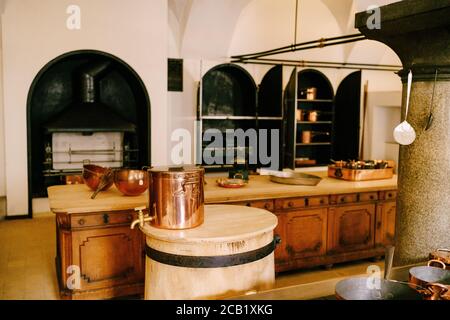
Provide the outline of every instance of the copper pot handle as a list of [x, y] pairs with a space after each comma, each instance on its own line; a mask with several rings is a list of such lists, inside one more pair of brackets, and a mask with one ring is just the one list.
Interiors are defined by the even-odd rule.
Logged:
[[[426, 287], [431, 293], [429, 300], [442, 300], [442, 299], [446, 300], [450, 299], [450, 297], [446, 298], [446, 293], [450, 290], [450, 286], [445, 285], [440, 283], [428, 283]], [[440, 290], [436, 291], [435, 289], [438, 288], [442, 290]]]
[[446, 264], [443, 262], [439, 260], [433, 259], [431, 260], [429, 260], [427, 264], [427, 266], [431, 266], [432, 263], [436, 263], [442, 266], [442, 269], [446, 269]]
[[436, 250], [438, 252], [450, 252], [450, 249], [447, 249], [441, 248]]
[[242, 180], [244, 179], [244, 175], [241, 173], [235, 173], [233, 176], [234, 179], [242, 179]]

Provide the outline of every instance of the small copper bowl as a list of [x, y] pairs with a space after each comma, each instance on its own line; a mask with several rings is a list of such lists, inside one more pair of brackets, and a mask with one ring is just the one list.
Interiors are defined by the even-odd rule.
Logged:
[[[89, 164], [83, 166], [83, 170], [82, 175], [84, 183], [88, 186], [91, 190], [96, 191], [101, 181], [104, 174], [110, 169], [95, 165]], [[111, 179], [101, 191], [105, 191], [109, 189], [112, 185], [113, 183], [113, 179]]]
[[143, 170], [121, 169], [114, 172], [114, 183], [117, 189], [122, 193], [127, 196], [137, 196], [143, 193], [148, 189], [149, 183], [148, 172]]

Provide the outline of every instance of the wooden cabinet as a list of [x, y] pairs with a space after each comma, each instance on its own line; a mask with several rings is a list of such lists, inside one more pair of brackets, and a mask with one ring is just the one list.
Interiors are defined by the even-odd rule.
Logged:
[[328, 222], [328, 253], [339, 253], [367, 249], [374, 246], [375, 210], [375, 204], [365, 204], [363, 205], [351, 205], [332, 208], [329, 209]]
[[275, 260], [277, 268], [281, 265], [290, 265], [294, 262], [309, 257], [316, 257], [326, 254], [327, 215], [327, 208], [317, 209], [295, 210], [287, 212], [276, 212], [278, 219], [278, 224], [273, 233], [281, 238], [281, 242], [277, 247], [275, 251]]
[[314, 209], [310, 210], [293, 211], [286, 213], [285, 222], [285, 247], [289, 258], [294, 259], [324, 255], [326, 251], [327, 216], [327, 209]]
[[[143, 294], [144, 284], [144, 268], [145, 264], [144, 249], [144, 236], [138, 229], [130, 230], [130, 222], [135, 217], [135, 213], [131, 211], [115, 211], [84, 214], [57, 214], [57, 264], [59, 284], [62, 298], [69, 299], [103, 299], [130, 295]], [[77, 284], [80, 286], [70, 287]]]
[[330, 266], [336, 263], [373, 257], [378, 257], [384, 254], [384, 247], [394, 243], [396, 206], [395, 200], [396, 196], [396, 190], [381, 191], [300, 197], [259, 201], [252, 201], [242, 204], [266, 209], [273, 208], [278, 220], [278, 224], [273, 233], [282, 239], [275, 251], [276, 270], [279, 272], [301, 268], [322, 265]]
[[396, 211], [396, 201], [386, 201], [388, 202], [381, 203], [377, 205], [376, 221], [375, 242], [376, 246], [382, 246], [393, 245], [395, 240], [395, 233]]

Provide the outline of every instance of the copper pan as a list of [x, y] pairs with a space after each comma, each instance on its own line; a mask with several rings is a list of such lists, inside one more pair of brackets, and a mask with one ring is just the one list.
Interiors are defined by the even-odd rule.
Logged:
[[[422, 266], [414, 267], [409, 270], [409, 282], [414, 285], [416, 285], [427, 288], [432, 294], [426, 294], [426, 299], [431, 300], [450, 300], [450, 270], [446, 270], [446, 265], [442, 262], [438, 260], [430, 260], [426, 266]], [[436, 264], [441, 266], [442, 268], [430, 266]]]

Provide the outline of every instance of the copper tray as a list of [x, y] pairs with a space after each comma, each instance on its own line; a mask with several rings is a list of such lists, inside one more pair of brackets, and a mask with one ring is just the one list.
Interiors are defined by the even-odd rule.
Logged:
[[328, 176], [334, 178], [351, 181], [361, 181], [372, 180], [389, 179], [393, 177], [394, 173], [394, 168], [390, 167], [383, 169], [354, 169], [338, 167], [334, 165], [328, 165]]

